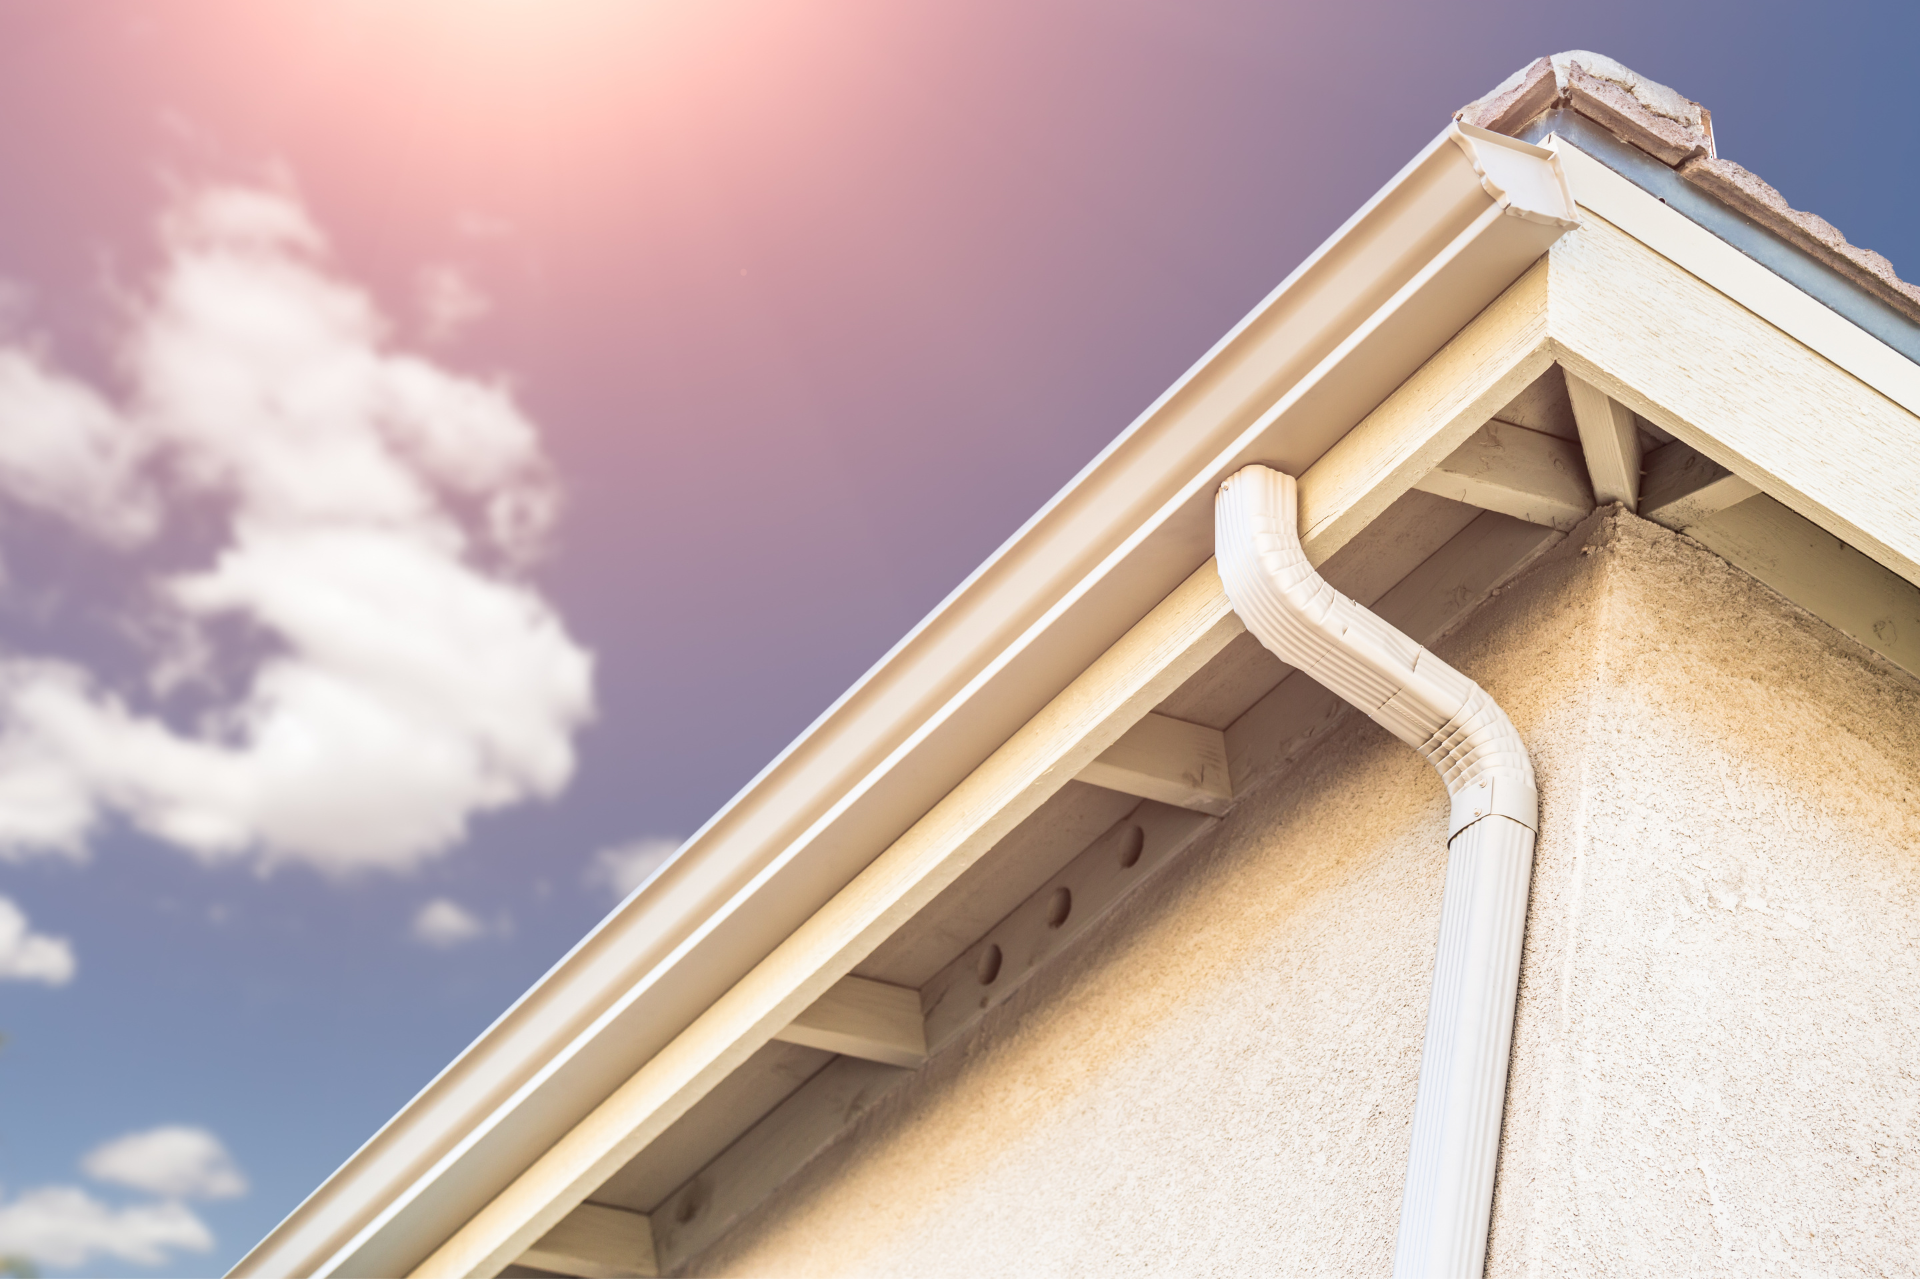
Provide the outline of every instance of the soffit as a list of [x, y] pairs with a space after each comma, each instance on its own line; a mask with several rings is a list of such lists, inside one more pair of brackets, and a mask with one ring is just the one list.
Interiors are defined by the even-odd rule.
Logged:
[[238, 1269], [407, 1269], [442, 1221], [463, 1219], [684, 1027], [981, 761], [1208, 556], [1211, 474], [1256, 446], [1302, 468], [1536, 256], [1559, 230], [1505, 214], [1456, 145], [1443, 134], [1138, 421], [665, 866], [269, 1237]]
[[[1795, 362], [1819, 357], [1779, 326], [1790, 326], [1897, 385], [1901, 372], [1769, 295], [1662, 226], [1651, 231], [1692, 268], [1688, 271], [1601, 219], [1592, 222], [1585, 249], [1573, 240], [1504, 295], [1306, 472], [1302, 488], [1318, 490], [1321, 509], [1374, 507], [1321, 564], [1329, 579], [1425, 641], [1443, 632], [1561, 535], [1555, 530], [1423, 493], [1406, 479], [1473, 446], [1475, 421], [1513, 422], [1525, 436], [1577, 445], [1582, 433], [1564, 381], [1568, 370], [1601, 379], [1647, 414], [1635, 423], [1642, 449], [1703, 447], [1804, 503], [1804, 491], [1757, 470], [1751, 457], [1778, 445], [1750, 423], [1709, 434], [1699, 426], [1700, 405], [1674, 392], [1665, 366], [1698, 353], [1690, 349], [1609, 369], [1593, 311], [1630, 314], [1654, 274], [1652, 294], [1721, 326], [1734, 319], [1715, 306], [1746, 310], [1693, 273], [1714, 277], [1773, 314], [1734, 336], [1748, 354], [1722, 357], [1727, 377], [1743, 380], [1748, 397], [1773, 393], [1807, 375]], [[942, 963], [966, 973], [985, 936], [1003, 933], [1022, 912], [1035, 913], [1053, 884], [1072, 877], [1079, 850], [1097, 851], [1153, 807], [1069, 783], [878, 946], [853, 971], [864, 977], [943, 990]], [[1238, 789], [1286, 768], [1338, 713], [1313, 686], [1242, 637], [1228, 642], [1154, 708], [1160, 714], [1225, 730]], [[1713, 545], [1732, 548], [1731, 558], [1773, 555], [1808, 522], [1763, 493], [1696, 528]], [[1849, 373], [1823, 389], [1827, 402], [1851, 407], [1909, 441], [1920, 440], [1910, 415]], [[714, 1188], [659, 1204], [697, 1226]], [[1592, 197], [1625, 222], [1650, 217], [1605, 191]], [[804, 1113], [809, 1101], [800, 1094], [763, 1122], [771, 1129]], [[1844, 546], [1852, 569], [1907, 585]], [[1374, 491], [1368, 503], [1351, 500], [1355, 474], [1367, 475]], [[1873, 528], [1889, 531], [1877, 513], [1856, 511]], [[738, 1175], [722, 1157], [708, 1176]], [[1392, 441], [1395, 430], [1412, 433], [1402, 448]], [[1685, 296], [1688, 288], [1715, 293], [1714, 299]], [[1642, 258], [1624, 270], [1620, 254]], [[1832, 621], [1835, 609], [1810, 604]], [[670, 1224], [661, 1235], [675, 1247]]]
[[[1116, 647], [1147, 605], [1175, 588], [1209, 557], [1213, 483], [1249, 460], [1299, 473], [1309, 552], [1331, 579], [1422, 638], [1444, 628], [1558, 534], [1501, 514], [1467, 510], [1414, 486], [1501, 415], [1545, 439], [1571, 440], [1555, 362], [1566, 364], [1644, 417], [1653, 444], [1669, 433], [1746, 476], [1780, 500], [1910, 566], [1920, 541], [1881, 504], [1846, 501], [1846, 466], [1806, 491], [1797, 453], [1767, 433], [1701, 422], [1699, 407], [1644, 371], [1641, 346], [1605, 342], [1591, 304], [1619, 282], [1530, 262], [1551, 235], [1425, 239], [1417, 286], [1396, 299], [1349, 288], [1344, 340], [1297, 359], [1285, 375], [1240, 376], [1212, 365], [1232, 344], [1285, 343], [1285, 333], [1243, 324], [962, 589], [1049, 597], [1050, 583], [1075, 582], [1018, 635], [1019, 613], [997, 622], [1002, 657], [956, 693], [935, 679], [903, 713], [924, 707], [923, 727], [879, 769], [896, 777], [909, 758], [915, 786], [935, 794], [1020, 738], [1009, 727], [1091, 672], [1088, 654]], [[464, 1219], [506, 1172], [525, 1168], [630, 1069], [721, 997], [733, 971], [724, 964], [623, 1024], [663, 961], [606, 936], [604, 926], [556, 974], [582, 988], [626, 985], [625, 1005], [585, 1002], [572, 1015], [601, 1017], [523, 1085], [511, 1132], [473, 1130], [438, 1170], [390, 1173], [387, 1185], [412, 1179], [413, 1198], [389, 1207], [424, 1222]], [[742, 938], [788, 937], [816, 906], [841, 894], [864, 855], [931, 801], [844, 784], [846, 768], [875, 766], [868, 755], [777, 776], [792, 752], [765, 775], [783, 786], [843, 795], [840, 807], [788, 838], [785, 853], [744, 888], [698, 863], [669, 869], [621, 924], [640, 932], [649, 907], [691, 917], [732, 890], [731, 914], [707, 912]], [[1048, 784], [1032, 812], [956, 869], [951, 898], [937, 892], [915, 909], [921, 941], [897, 923], [838, 969], [789, 982], [755, 1025], [855, 968], [911, 985], [1036, 881], [1050, 881], [1082, 835], [1108, 818], [1116, 803], [1075, 784], [1068, 774]], [[1121, 717], [1152, 709], [1223, 729], [1238, 779], [1287, 765], [1299, 734], [1331, 713], [1281, 667], [1209, 624], [1201, 630], [1218, 649], [1152, 702], [1126, 701]], [[1848, 385], [1866, 385], [1843, 361], [1900, 390], [1909, 374], [1842, 333], [1687, 244], [1668, 245], [1662, 260], [1726, 279], [1779, 335], [1804, 349], [1809, 334]], [[336, 1264], [399, 1270], [430, 1243], [415, 1228], [374, 1223], [334, 1256]], [[928, 623], [890, 656], [937, 667], [959, 642]], [[559, 1203], [601, 1184], [590, 1163], [526, 1193]], [[872, 716], [890, 695], [868, 679], [826, 715]], [[1870, 426], [1911, 430], [1912, 417], [1882, 394], [1863, 410]], [[1597, 197], [1623, 222], [1641, 218], [1670, 240], [1686, 237], [1612, 192]], [[702, 836], [724, 841], [773, 819], [728, 810]], [[496, 1241], [459, 1256], [510, 1259], [525, 1226], [492, 1226]], [[1482, 310], [1486, 279], [1519, 279]], [[1127, 726], [1105, 719], [1088, 731], [1117, 737]], [[1033, 564], [1013, 563], [1020, 546], [1040, 546]], [[485, 1072], [465, 1059], [447, 1077]], [[735, 965], [771, 947], [751, 942]], [[1578, 290], [1588, 308], [1558, 306]], [[670, 1142], [671, 1122], [651, 1140]], [[600, 1064], [580, 1062], [586, 1044]]]

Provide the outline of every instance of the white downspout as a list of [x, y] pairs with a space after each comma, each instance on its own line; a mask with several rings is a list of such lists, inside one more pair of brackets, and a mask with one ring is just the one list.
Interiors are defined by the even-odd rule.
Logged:
[[1271, 651], [1364, 712], [1420, 752], [1439, 770], [1452, 800], [1442, 914], [1394, 1268], [1396, 1279], [1478, 1279], [1484, 1267], [1538, 811], [1533, 771], [1524, 745], [1505, 713], [1474, 683], [1319, 577], [1305, 555], [1299, 537], [1295, 480], [1266, 466], [1249, 465], [1223, 483], [1216, 498], [1216, 563], [1228, 597], [1248, 629]]

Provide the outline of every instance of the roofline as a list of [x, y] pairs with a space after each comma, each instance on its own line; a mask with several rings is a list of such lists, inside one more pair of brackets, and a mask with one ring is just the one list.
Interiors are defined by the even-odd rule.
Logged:
[[[1307, 560], [1317, 567], [1466, 439], [1517, 392], [1556, 364], [1619, 409], [1643, 416], [1834, 536], [1920, 583], [1920, 521], [1898, 497], [1920, 485], [1920, 462], [1893, 443], [1919, 437], [1920, 370], [1914, 363], [1584, 153], [1554, 140], [1586, 218], [1583, 233], [1560, 243], [1463, 327], [1299, 477]], [[724, 1076], [801, 1015], [939, 892], [1222, 648], [1238, 625], [1209, 561], [1125, 633], [828, 902], [447, 1239], [412, 1272], [418, 1279], [494, 1274], [559, 1225], [615, 1171], [686, 1116]], [[1421, 319], [1420, 299], [1474, 259], [1465, 232], [1233, 441], [1201, 475], [1283, 453], [1343, 410], [1342, 387], [1390, 376], [1375, 338]], [[1289, 679], [1242, 718], [1241, 739], [1273, 732], [1292, 713], [1314, 714], [1288, 693]], [[1175, 501], [1143, 522], [1144, 536], [1187, 517], [1187, 506]], [[1809, 442], [1803, 425], [1823, 421], [1821, 437]]]
[[1719, 200], [1669, 166], [1576, 111], [1557, 107], [1538, 116], [1517, 136], [1546, 146], [1553, 135], [1573, 146], [1741, 252], [1907, 358], [1920, 364], [1920, 322], [1799, 246]]
[[1571, 223], [1571, 197], [1556, 208], [1544, 173], [1559, 173], [1549, 150], [1456, 123], [1438, 136], [1025, 525], [243, 1259], [233, 1274], [402, 1273], [412, 1268], [828, 900], [1085, 667], [1210, 556], [1213, 485], [1249, 460], [1300, 473], [1531, 265]]

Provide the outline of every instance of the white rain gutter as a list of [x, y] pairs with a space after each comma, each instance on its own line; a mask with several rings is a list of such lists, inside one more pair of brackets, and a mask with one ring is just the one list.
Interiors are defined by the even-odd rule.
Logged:
[[1217, 564], [1226, 594], [1250, 632], [1283, 661], [1301, 670], [1423, 754], [1439, 771], [1451, 798], [1445, 891], [1394, 1269], [1396, 1279], [1477, 1279], [1483, 1273], [1538, 813], [1534, 773], [1524, 745], [1506, 714], [1475, 684], [1391, 625], [1325, 583], [1308, 561], [1300, 542], [1295, 480], [1257, 463], [1243, 468], [1220, 486], [1215, 503]]
[[1572, 197], [1552, 151], [1454, 123], [1428, 145], [839, 700], [232, 1269], [235, 1276], [406, 1274], [813, 914], [1208, 557], [1215, 482], [1255, 458], [1303, 471], [1541, 256], [1573, 221]]

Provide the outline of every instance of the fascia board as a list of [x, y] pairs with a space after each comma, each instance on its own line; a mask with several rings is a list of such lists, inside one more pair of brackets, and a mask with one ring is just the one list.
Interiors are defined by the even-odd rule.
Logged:
[[1684, 219], [1717, 238], [1913, 361], [1920, 360], [1920, 324], [1811, 254], [1731, 208], [1666, 164], [1613, 134], [1593, 120], [1568, 107], [1545, 112], [1523, 132], [1528, 141], [1570, 144]]
[[1554, 139], [1579, 204], [1592, 214], [1587, 230], [1555, 251], [1550, 326], [1557, 357], [1575, 372], [1899, 576], [1920, 584], [1920, 453], [1920, 365], [1574, 146]]
[[[1247, 459], [1302, 471], [1544, 252], [1564, 228], [1495, 199], [1452, 127], [1427, 147], [902, 641], [237, 1265], [234, 1274], [404, 1273], [733, 984], [1211, 554], [1211, 485]], [[1508, 139], [1475, 137], [1478, 145], [1501, 147], [1546, 166], [1548, 153]]]
[[1550, 135], [1546, 144], [1560, 156], [1578, 205], [1588, 208], [1702, 281], [1818, 353], [1912, 413], [1920, 414], [1920, 364], [1747, 254], [1562, 138]]

